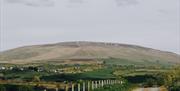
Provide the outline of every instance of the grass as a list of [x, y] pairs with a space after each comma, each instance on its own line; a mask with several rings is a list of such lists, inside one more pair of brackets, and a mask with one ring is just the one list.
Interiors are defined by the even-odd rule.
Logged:
[[8, 71], [10, 72], [5, 72], [4, 75], [5, 79], [10, 79], [23, 80], [30, 80], [35, 76], [41, 76], [39, 77], [43, 76], [47, 76], [52, 74], [46, 72], [42, 72], [28, 71], [24, 71], [14, 72]]
[[42, 80], [49, 81], [59, 81], [57, 82], [62, 81], [70, 81], [85, 80], [94, 80], [109, 79], [115, 79], [116, 77], [112, 74], [114, 70], [110, 68], [109, 69], [105, 68], [106, 69], [100, 69], [88, 72], [81, 73], [75, 74], [59, 74], [47, 76], [44, 76], [43, 75]]
[[106, 69], [101, 69], [93, 71], [82, 73], [83, 76], [94, 78], [114, 78], [113, 71], [115, 71], [111, 68], [104, 68]]
[[93, 91], [131, 91], [137, 86], [127, 83], [123, 83], [125, 84], [117, 84], [111, 85], [107, 85], [101, 88], [96, 89]]
[[152, 69], [154, 68], [150, 69], [149, 68], [139, 69], [134, 69], [130, 68], [132, 69], [122, 69], [124, 70], [120, 69], [115, 70], [113, 74], [119, 76], [125, 76], [123, 77], [128, 76], [144, 75], [150, 75], [155, 74], [161, 72], [165, 72], [169, 70], [167, 69]]
[[106, 59], [102, 59], [106, 65], [123, 65], [121, 66], [130, 65], [143, 66], [147, 66], [145, 67], [150, 66], [157, 66], [168, 67], [174, 65], [171, 63], [169, 63], [163, 60], [159, 61], [161, 60], [150, 60], [152, 61], [148, 60], [143, 59], [145, 60], [141, 59], [143, 60], [133, 60], [118, 58], [108, 58]]
[[130, 60], [126, 59], [114, 58], [109, 58], [107, 59], [103, 59], [104, 63], [107, 65], [133, 65], [131, 64], [135, 65], [139, 65], [141, 63], [137, 62], [134, 62]]

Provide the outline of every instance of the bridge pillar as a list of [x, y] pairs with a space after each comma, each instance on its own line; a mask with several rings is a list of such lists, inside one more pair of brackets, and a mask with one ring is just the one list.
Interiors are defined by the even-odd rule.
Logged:
[[69, 87], [66, 83], [65, 91], [68, 91], [69, 89]]
[[83, 91], [85, 91], [85, 82], [83, 82]]
[[107, 84], [105, 79], [104, 81], [104, 85], [106, 85]]
[[92, 90], [94, 90], [94, 81], [92, 81]]
[[87, 90], [90, 91], [90, 82], [88, 80]]
[[80, 88], [80, 83], [78, 83], [78, 91], [80, 91], [81, 87]]
[[72, 87], [72, 91], [74, 91], [74, 85], [73, 83], [71, 89]]
[[99, 79], [98, 83], [98, 87], [101, 87], [101, 81]]
[[104, 85], [104, 81], [102, 79], [101, 84], [102, 88]]
[[96, 80], [95, 82], [95, 88], [97, 88], [98, 87], [97, 82]]
[[58, 91], [58, 88], [55, 88], [55, 91]]

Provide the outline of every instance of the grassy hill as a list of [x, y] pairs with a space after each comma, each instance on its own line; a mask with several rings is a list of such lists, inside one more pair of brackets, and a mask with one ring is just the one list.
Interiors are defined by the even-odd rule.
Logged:
[[94, 42], [84, 42], [80, 41], [82, 42], [64, 42], [53, 44], [37, 45], [20, 47], [2, 52], [0, 52], [0, 63], [14, 63], [18, 64], [33, 63], [44, 63], [51, 62], [49, 63], [69, 64], [88, 64], [100, 62], [104, 61], [105, 62], [109, 64], [136, 64], [140, 65], [147, 64], [176, 64], [180, 64], [180, 55], [174, 53], [157, 50], [149, 48], [141, 47], [142, 46], [124, 44], [114, 43]]

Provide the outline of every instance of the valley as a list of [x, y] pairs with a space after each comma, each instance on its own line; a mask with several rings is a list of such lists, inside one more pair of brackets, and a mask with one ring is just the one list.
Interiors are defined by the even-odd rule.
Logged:
[[134, 45], [121, 44], [115, 43], [91, 42], [62, 42], [62, 43], [39, 45], [27, 46], [13, 49], [5, 51], [0, 53], [0, 91], [178, 91], [180, 84], [180, 65], [179, 60], [180, 56], [177, 54], [143, 47]]

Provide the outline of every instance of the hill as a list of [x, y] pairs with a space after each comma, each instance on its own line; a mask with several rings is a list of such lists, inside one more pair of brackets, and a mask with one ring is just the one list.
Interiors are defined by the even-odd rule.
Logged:
[[135, 45], [122, 44], [118, 43], [114, 43], [94, 42], [87, 42], [80, 41], [76, 42], [64, 42], [53, 44], [38, 45], [26, 46], [13, 49], [5, 51], [0, 53], [0, 63], [14, 63], [18, 64], [33, 63], [44, 63], [51, 62], [49, 63], [69, 64], [88, 64], [101, 62], [105, 62], [109, 64], [130, 64], [145, 65], [154, 64], [163, 64], [167, 65], [172, 64], [180, 64], [180, 55], [174, 53], [162, 51], [150, 48], [143, 47]]

